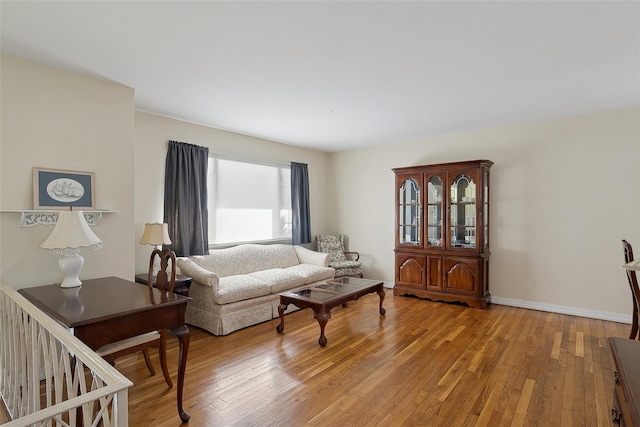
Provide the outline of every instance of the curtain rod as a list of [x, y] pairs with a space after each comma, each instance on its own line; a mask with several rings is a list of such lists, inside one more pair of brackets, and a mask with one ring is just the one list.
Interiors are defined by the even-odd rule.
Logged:
[[239, 156], [228, 155], [228, 154], [211, 151], [209, 151], [209, 157], [212, 157], [227, 160], [258, 164], [262, 165], [278, 167], [285, 167], [290, 168], [291, 164], [289, 163], [283, 163], [264, 161], [261, 160], [244, 158]]

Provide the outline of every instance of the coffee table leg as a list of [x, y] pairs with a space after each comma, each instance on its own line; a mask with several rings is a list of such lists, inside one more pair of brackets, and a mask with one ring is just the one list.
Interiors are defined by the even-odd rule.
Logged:
[[383, 307], [383, 302], [385, 298], [385, 293], [383, 289], [378, 291], [377, 292], [377, 293], [379, 296], [380, 297], [379, 310], [380, 315], [385, 315], [386, 311]]
[[284, 312], [288, 306], [288, 304], [282, 304], [282, 303], [278, 306], [278, 310], [280, 319], [280, 323], [281, 324], [277, 325], [276, 330], [278, 333], [282, 333], [284, 329]]
[[320, 337], [318, 342], [320, 346], [325, 347], [327, 343], [327, 339], [324, 333], [325, 327], [328, 321], [332, 317], [330, 312], [314, 312], [314, 317], [318, 322], [320, 326]]

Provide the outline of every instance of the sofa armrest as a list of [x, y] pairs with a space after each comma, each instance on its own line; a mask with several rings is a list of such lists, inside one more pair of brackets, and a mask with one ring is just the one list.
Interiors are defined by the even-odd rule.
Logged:
[[193, 281], [205, 286], [212, 287], [214, 292], [217, 291], [219, 284], [219, 277], [217, 274], [203, 268], [187, 257], [178, 257], [176, 263], [182, 274], [186, 275], [191, 277]]
[[309, 264], [321, 266], [328, 267], [329, 261], [329, 254], [325, 253], [318, 252], [310, 250], [298, 245], [294, 245], [294, 248], [299, 261], [302, 264]]

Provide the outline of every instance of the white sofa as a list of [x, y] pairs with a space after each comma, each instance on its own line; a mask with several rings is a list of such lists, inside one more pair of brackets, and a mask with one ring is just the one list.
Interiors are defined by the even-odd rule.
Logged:
[[333, 278], [335, 273], [333, 268], [328, 267], [329, 255], [309, 250], [301, 246], [277, 244], [273, 245], [245, 244], [225, 249], [212, 250], [209, 255], [186, 257], [178, 257], [177, 264], [181, 273], [192, 278], [189, 296], [193, 298], [186, 307], [186, 323], [205, 329], [215, 335], [226, 335], [239, 329], [278, 317], [279, 293], [285, 291], [304, 287], [310, 284]]

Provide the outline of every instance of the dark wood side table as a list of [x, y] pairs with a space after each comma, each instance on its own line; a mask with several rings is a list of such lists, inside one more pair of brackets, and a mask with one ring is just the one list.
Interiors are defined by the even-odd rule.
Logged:
[[191, 416], [183, 410], [182, 400], [187, 357], [189, 344], [189, 331], [185, 323], [185, 311], [187, 303], [191, 298], [149, 287], [116, 277], [106, 277], [82, 281], [82, 286], [73, 288], [61, 288], [55, 285], [50, 285], [19, 289], [19, 293], [52, 318], [69, 328], [73, 328], [74, 335], [94, 351], [105, 345], [156, 330], [166, 329], [179, 339], [177, 402], [179, 416], [183, 422], [187, 422]]
[[[192, 278], [188, 276], [180, 275], [176, 275], [176, 278], [174, 286], [174, 293], [189, 297], [189, 290], [192, 282]], [[139, 274], [135, 276], [135, 282], [142, 284], [147, 284], [148, 274]], [[155, 287], [155, 281], [154, 284]]]
[[614, 408], [611, 410], [612, 422], [623, 426], [636, 426], [640, 425], [640, 365], [638, 362], [640, 359], [640, 341], [624, 338], [616, 338], [608, 338], [614, 362], [614, 379], [615, 383], [614, 392]]

